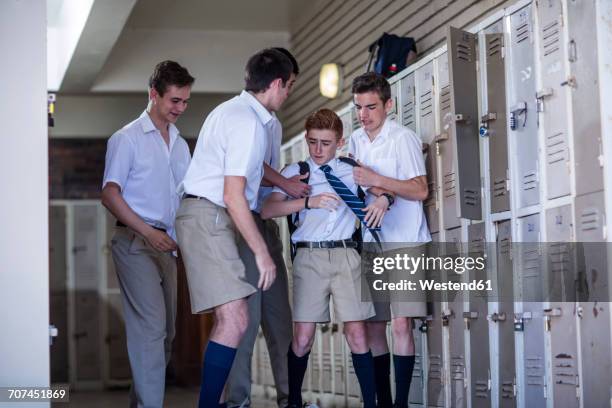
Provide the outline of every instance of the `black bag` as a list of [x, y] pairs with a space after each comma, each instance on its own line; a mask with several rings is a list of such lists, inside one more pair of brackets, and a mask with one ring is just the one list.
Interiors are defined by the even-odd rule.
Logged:
[[388, 78], [401, 71], [406, 68], [407, 64], [416, 58], [417, 50], [415, 40], [411, 37], [400, 37], [394, 34], [383, 33], [383, 35], [374, 43], [370, 46], [368, 50], [370, 54], [366, 68], [366, 72], [370, 71], [375, 52], [376, 54], [376, 59], [374, 63], [373, 71]]

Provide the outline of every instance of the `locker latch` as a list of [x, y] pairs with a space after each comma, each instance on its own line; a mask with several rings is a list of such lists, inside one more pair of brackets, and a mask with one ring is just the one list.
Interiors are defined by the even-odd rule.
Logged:
[[551, 329], [551, 318], [554, 317], [558, 317], [562, 315], [562, 310], [559, 308], [551, 308], [549, 309], [544, 309], [543, 312], [544, 317], [545, 331], [550, 331]]
[[471, 320], [479, 318], [478, 317], [478, 312], [472, 311], [468, 311], [470, 312], [464, 312], [463, 315], [464, 320], [466, 329], [469, 330], [470, 328], [470, 326]]
[[565, 81], [560, 84], [562, 86], [568, 86], [572, 88], [575, 88], [576, 86], [576, 78], [573, 76], [569, 76]]
[[434, 138], [433, 143], [435, 143], [436, 149], [436, 156], [440, 156], [440, 143], [441, 143], [448, 140], [448, 133], [444, 132], [442, 133], [441, 133]]
[[488, 316], [489, 320], [494, 321], [492, 322], [505, 321], [506, 319], [506, 314], [503, 312], [499, 313], [494, 313]]
[[553, 89], [551, 88], [546, 88], [537, 92], [536, 91], [537, 111], [538, 112], [544, 112], [544, 98], [551, 97], [554, 93]]
[[428, 320], [432, 320], [432, 317], [428, 315], [426, 319], [421, 319], [421, 323], [419, 327], [419, 331], [422, 333], [427, 333], [428, 329], [428, 325], [427, 322]]
[[49, 345], [51, 346], [53, 343], [53, 338], [58, 336], [58, 331], [57, 327], [53, 325], [49, 325]]

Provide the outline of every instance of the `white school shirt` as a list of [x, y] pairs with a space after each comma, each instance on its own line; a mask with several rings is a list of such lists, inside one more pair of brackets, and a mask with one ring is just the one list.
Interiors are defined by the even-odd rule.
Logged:
[[[356, 222], [357, 218], [350, 208], [340, 199], [340, 204], [333, 212], [326, 209], [302, 209], [299, 214], [299, 224], [291, 238], [293, 243], [305, 241], [315, 242], [335, 240], [350, 239], [356, 228]], [[336, 193], [328, 182], [325, 174], [310, 157], [307, 161], [310, 169], [309, 185], [313, 188], [309, 197], [325, 192]], [[342, 181], [353, 193], [357, 194], [357, 186], [354, 181], [352, 172], [353, 167], [334, 158], [327, 164], [332, 168], [332, 173]], [[299, 174], [299, 165], [295, 163], [283, 169], [282, 174], [287, 178]], [[287, 195], [281, 188], [275, 187], [273, 191]]]
[[[268, 131], [268, 147], [265, 155], [264, 162], [274, 169], [279, 171], [280, 161], [280, 149], [282, 142], [282, 125], [274, 113], [272, 113], [273, 118], [266, 127]], [[255, 211], [260, 214], [264, 202], [273, 191], [273, 187], [261, 186], [258, 193], [258, 202]]]
[[188, 194], [204, 197], [219, 206], [226, 207], [223, 197], [225, 176], [241, 176], [246, 178], [245, 195], [251, 210], [255, 210], [257, 203], [257, 195], [263, 175], [263, 164], [268, 146], [266, 125], [274, 118], [270, 112], [249, 92], [244, 91], [239, 95], [217, 106], [207, 117], [200, 132], [192, 160], [184, 179], [178, 189], [179, 194]]
[[[357, 129], [351, 136], [349, 144], [349, 154], [367, 166], [372, 168], [375, 172], [384, 176], [401, 180], [407, 180], [426, 174], [425, 164], [422, 152], [422, 144], [418, 136], [413, 131], [387, 119], [378, 135], [371, 141], [363, 128]], [[395, 202], [384, 216], [379, 235], [383, 242], [403, 243], [412, 246], [431, 241], [431, 238], [424, 213], [422, 201], [407, 200], [396, 195]], [[366, 201], [367, 205], [376, 198], [369, 194]]]
[[176, 192], [177, 185], [183, 178], [190, 161], [190, 152], [187, 144], [173, 124], [169, 124], [169, 146], [165, 142], [146, 111], [135, 120], [112, 135], [107, 144], [103, 182], [103, 189], [109, 181], [118, 184], [123, 198], [132, 210], [151, 226], [166, 229], [168, 234], [174, 239], [174, 221], [180, 198]]

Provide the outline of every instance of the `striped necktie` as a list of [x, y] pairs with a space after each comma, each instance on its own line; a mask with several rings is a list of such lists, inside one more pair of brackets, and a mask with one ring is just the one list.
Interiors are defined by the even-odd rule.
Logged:
[[380, 239], [377, 232], [380, 231], [380, 227], [375, 227], [371, 228], [367, 226], [364, 220], [365, 216], [365, 212], [362, 210], [366, 207], [365, 202], [352, 192], [338, 177], [333, 174], [330, 166], [326, 164], [319, 167], [324, 173], [329, 183], [334, 190], [347, 205], [358, 218], [363, 225], [368, 229], [376, 241], [376, 242], [380, 243]]

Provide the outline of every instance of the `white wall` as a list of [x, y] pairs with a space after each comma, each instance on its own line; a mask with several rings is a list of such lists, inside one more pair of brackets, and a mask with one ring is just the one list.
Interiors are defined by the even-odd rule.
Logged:
[[[46, 0], [1, 0], [0, 5], [0, 53], [2, 60], [0, 67], [0, 109], [3, 119], [0, 135], [2, 146], [0, 150], [0, 185], [2, 189], [0, 205], [0, 386], [47, 386], [49, 382], [49, 355], [48, 332], [49, 317], [48, 294], [48, 216], [46, 98]], [[24, 407], [32, 404], [17, 403], [12, 406]]]

